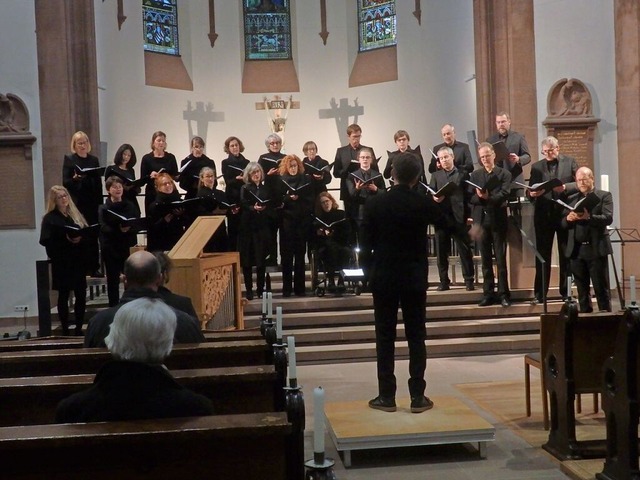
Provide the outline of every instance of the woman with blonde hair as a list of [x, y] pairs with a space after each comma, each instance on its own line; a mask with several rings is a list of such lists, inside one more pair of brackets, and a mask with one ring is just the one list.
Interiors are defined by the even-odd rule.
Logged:
[[169, 173], [162, 172], [155, 177], [154, 185], [157, 191], [155, 199], [148, 209], [147, 250], [151, 252], [171, 250], [181, 237], [192, 222], [193, 218], [185, 208], [175, 207], [169, 204], [181, 200], [181, 196], [173, 179]]
[[[75, 205], [89, 224], [98, 224], [98, 208], [103, 202], [102, 176], [105, 169], [100, 167], [98, 158], [90, 153], [92, 149], [87, 133], [78, 130], [72, 135], [70, 149], [72, 153], [64, 157], [62, 172], [63, 186], [68, 190]], [[86, 273], [95, 276], [100, 276], [100, 263], [98, 237], [85, 239], [89, 254]]]
[[86, 304], [86, 277], [88, 236], [93, 236], [86, 230], [81, 230], [88, 226], [84, 217], [80, 212], [71, 198], [68, 190], [64, 186], [56, 185], [49, 190], [47, 212], [42, 219], [40, 239], [40, 244], [44, 246], [51, 263], [52, 283], [52, 289], [58, 291], [57, 309], [64, 336], [69, 333], [69, 303], [70, 291], [74, 292], [75, 299], [74, 310], [76, 328], [75, 333], [78, 335], [82, 334]]

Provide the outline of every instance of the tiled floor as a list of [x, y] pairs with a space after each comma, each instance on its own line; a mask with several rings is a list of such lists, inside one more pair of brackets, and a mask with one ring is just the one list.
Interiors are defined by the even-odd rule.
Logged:
[[[523, 368], [522, 355], [491, 356], [437, 359], [428, 361], [427, 376], [427, 395], [437, 396], [448, 395], [458, 397], [496, 427], [496, 441], [488, 443], [486, 460], [480, 460], [476, 453], [462, 446], [419, 447], [396, 450], [375, 450], [367, 452], [352, 452], [353, 467], [345, 469], [334, 447], [329, 435], [325, 432], [326, 455], [336, 460], [335, 473], [339, 480], [409, 480], [441, 478], [467, 480], [525, 480], [530, 479], [563, 480], [567, 478], [559, 469], [559, 465], [540, 449], [532, 447], [489, 414], [478, 407], [455, 388], [455, 384], [507, 380], [523, 381]], [[334, 365], [298, 366], [299, 383], [303, 386], [306, 408], [305, 450], [309, 460], [313, 455], [313, 388], [321, 385], [326, 391], [326, 402], [353, 400], [367, 401], [377, 394], [375, 363], [355, 363]], [[399, 361], [396, 365], [396, 374], [398, 378], [398, 396], [407, 396], [408, 361]], [[430, 415], [426, 412], [419, 415]]]

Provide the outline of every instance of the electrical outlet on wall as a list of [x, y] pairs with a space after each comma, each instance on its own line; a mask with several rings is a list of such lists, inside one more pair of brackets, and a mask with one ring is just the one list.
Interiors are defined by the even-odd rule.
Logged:
[[14, 306], [14, 311], [17, 312], [27, 312], [28, 310], [28, 306], [26, 305], [18, 305]]

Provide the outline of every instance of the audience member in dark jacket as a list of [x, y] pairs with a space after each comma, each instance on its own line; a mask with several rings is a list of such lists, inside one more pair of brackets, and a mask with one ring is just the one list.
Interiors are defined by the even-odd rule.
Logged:
[[91, 388], [75, 394], [59, 403], [56, 413], [56, 423], [115, 421], [183, 417], [209, 415], [213, 413], [213, 406], [208, 398], [194, 393], [177, 383], [163, 364], [172, 349], [177, 323], [176, 313], [159, 299], [139, 298], [128, 303], [117, 311], [105, 343], [115, 359], [99, 369]]
[[[101, 311], [90, 320], [85, 334], [84, 347], [104, 348], [107, 335], [117, 313], [120, 308], [127, 303], [142, 297], [162, 299], [157, 290], [162, 281], [161, 277], [160, 264], [153, 254], [145, 251], [139, 251], [132, 254], [127, 260], [124, 267], [125, 289], [119, 304]], [[177, 327], [175, 333], [175, 343], [197, 343], [205, 341], [197, 319], [178, 309], [177, 305], [171, 305], [168, 300], [169, 305], [177, 316]]]

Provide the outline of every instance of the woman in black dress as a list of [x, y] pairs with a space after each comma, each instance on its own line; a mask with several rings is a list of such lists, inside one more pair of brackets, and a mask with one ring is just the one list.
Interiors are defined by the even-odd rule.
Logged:
[[169, 174], [174, 180], [178, 175], [178, 170], [176, 157], [173, 154], [166, 152], [166, 134], [161, 131], [157, 131], [152, 134], [151, 146], [152, 152], [146, 154], [142, 157], [141, 164], [141, 178], [148, 178], [145, 189], [145, 211], [147, 216], [149, 216], [148, 210], [156, 195], [155, 180], [158, 175], [162, 171]]
[[[102, 173], [104, 169], [100, 167], [98, 158], [90, 154], [92, 146], [86, 133], [79, 131], [73, 134], [70, 147], [73, 153], [64, 157], [62, 173], [63, 185], [71, 195], [71, 198], [86, 221], [89, 225], [98, 224], [98, 207], [103, 203], [102, 192]], [[98, 238], [89, 236], [85, 240], [88, 251], [87, 266], [87, 274], [94, 276], [100, 276], [100, 264]]]
[[200, 176], [200, 172], [204, 167], [208, 167], [212, 169], [214, 173], [214, 188], [217, 183], [216, 176], [217, 176], [215, 162], [204, 154], [205, 144], [204, 140], [198, 136], [194, 136], [191, 141], [191, 151], [190, 155], [181, 161], [179, 181], [179, 185], [185, 192], [184, 198], [187, 199], [196, 197], [199, 186]]
[[192, 217], [188, 211], [182, 207], [170, 206], [171, 202], [180, 201], [181, 198], [174, 181], [169, 173], [162, 172], [155, 177], [155, 187], [157, 191], [155, 199], [149, 207], [147, 218], [148, 222], [147, 241], [147, 250], [151, 252], [171, 250], [181, 237], [192, 222]]
[[[327, 275], [328, 283], [327, 287], [330, 292], [335, 291], [336, 287], [335, 279], [337, 271], [347, 266], [351, 257], [351, 251], [349, 247], [350, 229], [350, 224], [346, 219], [345, 212], [339, 209], [336, 201], [329, 192], [321, 192], [316, 199], [314, 227], [315, 238], [314, 247]], [[338, 275], [338, 289], [344, 289], [344, 283], [342, 277]]]
[[245, 183], [240, 191], [241, 205], [241, 216], [239, 238], [239, 249], [247, 299], [252, 300], [254, 296], [253, 291], [252, 266], [257, 268], [257, 293], [259, 297], [263, 295], [265, 283], [265, 276], [268, 257], [273, 249], [271, 245], [272, 239], [271, 227], [273, 223], [275, 196], [271, 189], [264, 181], [264, 172], [257, 162], [251, 162], [245, 169], [243, 177]]
[[76, 329], [76, 334], [82, 334], [86, 303], [86, 290], [87, 240], [86, 236], [77, 231], [88, 226], [86, 221], [73, 202], [68, 191], [65, 187], [57, 185], [50, 188], [48, 196], [47, 212], [42, 219], [40, 239], [40, 244], [44, 246], [51, 263], [52, 283], [52, 289], [58, 291], [57, 309], [64, 336], [69, 333], [69, 293], [73, 290], [75, 299], [74, 310]]
[[[198, 209], [198, 216], [203, 215], [221, 215], [226, 213], [227, 209], [222, 202], [226, 203], [226, 196], [224, 192], [216, 189], [216, 178], [215, 171], [209, 167], [205, 167], [200, 171], [199, 178], [199, 187], [197, 191], [197, 197], [202, 199], [201, 203]], [[223, 222], [204, 247], [204, 252], [221, 252], [228, 251], [228, 243], [226, 227]]]
[[244, 146], [241, 140], [234, 136], [226, 138], [224, 145], [224, 151], [229, 155], [226, 159], [222, 161], [222, 173], [225, 184], [225, 191], [228, 204], [235, 205], [227, 210], [227, 224], [229, 247], [230, 252], [239, 250], [238, 241], [238, 234], [240, 222], [240, 190], [244, 184], [243, 175], [245, 167], [250, 163], [242, 154], [244, 150]]
[[283, 297], [289, 297], [293, 293], [298, 296], [305, 296], [305, 260], [306, 246], [310, 236], [311, 222], [311, 216], [313, 209], [313, 189], [310, 177], [304, 173], [303, 162], [295, 155], [287, 155], [282, 159], [279, 170], [280, 178], [280, 192], [282, 204], [281, 214], [282, 224], [280, 231], [280, 247], [282, 267], [283, 289]]
[[123, 198], [131, 202], [140, 216], [140, 208], [138, 203], [137, 196], [140, 192], [141, 188], [133, 184], [136, 179], [134, 168], [137, 162], [136, 152], [130, 144], [123, 144], [118, 149], [114, 157], [114, 164], [107, 166], [104, 177], [105, 181], [110, 177], [114, 175], [122, 179], [124, 191]]
[[124, 264], [130, 253], [130, 248], [136, 244], [137, 238], [137, 230], [130, 225], [124, 220], [139, 218], [139, 212], [131, 202], [124, 198], [124, 182], [117, 176], [113, 175], [107, 179], [105, 184], [108, 196], [103, 205], [99, 209], [100, 233], [103, 260], [105, 265], [109, 306], [116, 306], [119, 301], [119, 294], [120, 276], [124, 271]]
[[307, 141], [303, 146], [303, 153], [306, 155], [303, 160], [305, 173], [311, 177], [313, 186], [313, 197], [315, 200], [320, 192], [327, 191], [327, 186], [331, 181], [332, 179], [328, 161], [322, 158], [318, 153], [318, 148], [315, 142], [311, 141]]

